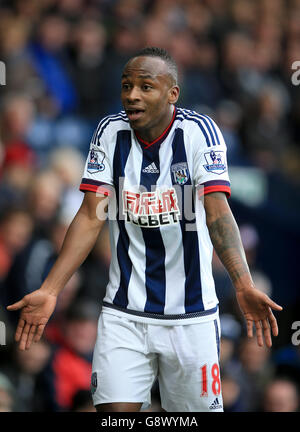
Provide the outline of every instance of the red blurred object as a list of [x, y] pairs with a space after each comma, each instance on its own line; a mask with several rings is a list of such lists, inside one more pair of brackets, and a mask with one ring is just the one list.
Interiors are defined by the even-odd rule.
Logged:
[[7, 146], [5, 150], [3, 164], [4, 169], [9, 166], [14, 165], [20, 165], [24, 167], [34, 167], [36, 163], [36, 156], [33, 150], [28, 147], [24, 142], [20, 141], [14, 141]]

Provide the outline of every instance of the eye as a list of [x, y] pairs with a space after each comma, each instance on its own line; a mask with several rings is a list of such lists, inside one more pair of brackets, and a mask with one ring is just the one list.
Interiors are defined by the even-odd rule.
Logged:
[[131, 87], [130, 86], [128, 83], [122, 83], [122, 89], [127, 90]]
[[148, 84], [144, 84], [143, 86], [143, 90], [147, 90], [146, 91], [151, 89], [152, 87], [152, 86]]

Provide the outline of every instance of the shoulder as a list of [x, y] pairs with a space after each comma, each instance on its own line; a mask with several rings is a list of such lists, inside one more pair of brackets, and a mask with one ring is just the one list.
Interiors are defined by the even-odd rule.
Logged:
[[215, 145], [220, 145], [223, 140], [222, 135], [219, 128], [213, 119], [209, 116], [205, 114], [196, 112], [196, 111], [183, 108], [177, 108], [176, 119], [180, 121], [180, 126], [186, 133], [188, 135], [196, 137], [202, 136], [206, 143], [208, 147]]
[[101, 119], [97, 126], [93, 136], [93, 142], [96, 143], [102, 136], [108, 132], [110, 137], [113, 133], [117, 133], [120, 130], [126, 129], [130, 129], [129, 121], [125, 112], [126, 111], [121, 111], [118, 113], [109, 115]]
[[217, 127], [217, 126], [214, 120], [209, 116], [205, 114], [196, 112], [196, 111], [183, 108], [177, 108], [176, 119], [181, 120], [182, 124], [183, 127], [187, 128], [196, 129], [209, 128], [211, 129]]

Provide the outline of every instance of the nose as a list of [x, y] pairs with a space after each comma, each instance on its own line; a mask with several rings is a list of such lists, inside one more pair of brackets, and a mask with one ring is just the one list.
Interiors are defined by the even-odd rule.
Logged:
[[128, 92], [127, 96], [128, 102], [133, 102], [139, 100], [140, 100], [140, 92], [138, 88], [139, 87], [133, 86], [131, 90]]

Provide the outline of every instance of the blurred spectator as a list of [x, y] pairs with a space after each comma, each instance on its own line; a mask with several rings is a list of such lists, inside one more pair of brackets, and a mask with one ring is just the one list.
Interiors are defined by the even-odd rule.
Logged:
[[237, 345], [241, 335], [242, 331], [240, 323], [235, 319], [235, 317], [229, 314], [220, 314], [221, 333], [220, 348], [220, 366], [221, 370], [229, 369], [234, 367], [233, 364], [236, 360], [235, 358]]
[[85, 161], [80, 153], [75, 149], [71, 147], [64, 147], [54, 150], [49, 156], [49, 168], [53, 170], [56, 175], [60, 178], [65, 188], [70, 188], [74, 189], [79, 184], [84, 166]]
[[[36, 235], [31, 238], [26, 247], [22, 249], [15, 259], [4, 283], [5, 299], [5, 304], [12, 304], [21, 297], [39, 288], [46, 277], [55, 261], [64, 240], [65, 235], [69, 226], [70, 220], [58, 215], [47, 228], [47, 232], [36, 232]], [[74, 295], [79, 288], [79, 284], [78, 275], [74, 273], [74, 277], [71, 279], [66, 287], [66, 293], [61, 296], [65, 299], [68, 295]], [[8, 315], [9, 319], [16, 325], [18, 319], [19, 313]]]
[[262, 376], [264, 380], [264, 369], [269, 369], [266, 375], [272, 373], [272, 368], [269, 363], [270, 361], [270, 349], [265, 346], [263, 347], [258, 346], [257, 342], [255, 338], [243, 338], [240, 343], [239, 350], [239, 358], [244, 369], [246, 373], [258, 378]]
[[48, 397], [47, 406], [47, 410], [54, 411], [67, 411], [71, 409], [74, 395], [80, 390], [89, 390], [90, 388], [92, 353], [96, 338], [98, 317], [101, 308], [89, 299], [82, 299], [72, 304], [66, 313], [64, 321], [61, 325], [61, 338], [53, 347], [52, 355], [49, 363], [47, 367], [44, 371], [43, 378], [45, 385], [44, 390]]
[[85, 0], [61, 0], [58, 2], [56, 2], [59, 10], [59, 15], [64, 17], [65, 19], [71, 23], [74, 22], [78, 22], [78, 20], [80, 20], [84, 6]]
[[[258, 232], [254, 225], [248, 223], [244, 223], [239, 226], [241, 239], [245, 252], [247, 261], [255, 287], [270, 296], [272, 296], [272, 285], [268, 276], [259, 268], [258, 261], [259, 244], [260, 240]], [[220, 313], [228, 313], [232, 314], [242, 323], [244, 319], [240, 311], [239, 306], [236, 300], [235, 292], [230, 279], [224, 267], [214, 252], [213, 259], [213, 267], [216, 289], [220, 303]]]
[[109, 75], [110, 79], [105, 81], [106, 90], [103, 96], [106, 98], [105, 115], [112, 113], [116, 113], [123, 109], [120, 102], [121, 80], [122, 72], [124, 65], [132, 55], [138, 51], [142, 45], [141, 43], [142, 39], [142, 34], [141, 36], [142, 29], [139, 23], [140, 22], [134, 23], [129, 22], [118, 25], [112, 35], [110, 49], [108, 49], [106, 58], [107, 66], [106, 76]]
[[66, 225], [70, 224], [78, 210], [82, 201], [82, 194], [79, 190], [78, 186], [80, 183], [85, 162], [84, 158], [79, 151], [71, 147], [62, 147], [50, 153], [48, 163], [49, 167], [61, 182], [62, 187], [60, 199], [60, 218], [65, 220]]
[[138, 22], [142, 18], [143, 8], [146, 0], [120, 0], [115, 2], [113, 8], [113, 12], [116, 22], [122, 24], [128, 22]]
[[224, 313], [220, 315], [221, 332], [220, 347], [220, 366], [224, 411], [229, 412], [246, 411], [246, 405], [245, 396], [242, 391], [241, 376], [241, 365], [237, 356], [237, 347], [242, 333], [242, 329], [240, 324], [232, 314]]
[[222, 392], [224, 412], [242, 412], [247, 411], [247, 405], [245, 402], [245, 398], [242, 391], [241, 384], [238, 378], [232, 373], [227, 372], [223, 372], [222, 377]]
[[11, 208], [2, 213], [0, 220], [0, 282], [4, 279], [8, 273], [14, 258], [26, 245], [30, 239], [33, 227], [33, 222], [30, 214], [25, 210]]
[[66, 48], [70, 30], [69, 25], [63, 17], [57, 14], [50, 14], [43, 17], [39, 23], [34, 41], [30, 45], [29, 50], [33, 66], [41, 81], [44, 87], [44, 94], [39, 101], [39, 111], [48, 116], [53, 117], [71, 112], [76, 108], [77, 102], [77, 93], [71, 78], [71, 69], [70, 60]]
[[289, 142], [288, 130], [285, 119], [285, 111], [287, 108], [287, 95], [283, 87], [276, 83], [267, 85], [266, 83], [260, 90], [259, 94], [255, 101], [254, 112], [249, 112], [250, 117], [247, 121], [245, 128], [245, 147], [249, 157], [253, 159], [255, 164], [261, 167], [267, 172], [275, 170], [280, 160], [279, 158], [284, 150], [284, 143]]
[[245, 410], [250, 412], [257, 411], [261, 402], [263, 389], [266, 384], [272, 377], [274, 373], [274, 366], [271, 361], [270, 353], [270, 349], [265, 346], [259, 347], [255, 338], [250, 339], [244, 336], [239, 345], [239, 353], [238, 358], [241, 365], [239, 380], [244, 398], [245, 398]]
[[264, 392], [264, 396], [262, 406], [262, 411], [267, 412], [299, 412], [299, 392], [294, 382], [286, 378], [275, 378], [267, 385]]
[[300, 389], [300, 345], [294, 345], [291, 343], [289, 343], [275, 350], [272, 359], [278, 375], [283, 375], [287, 378], [290, 378]]
[[216, 121], [220, 128], [224, 137], [224, 139], [227, 145], [227, 154], [228, 160], [230, 165], [244, 165], [244, 160], [242, 151], [241, 140], [238, 133], [240, 126], [242, 115], [242, 111], [240, 105], [233, 101], [229, 100], [223, 99], [216, 108]]
[[231, 3], [231, 12], [232, 20], [236, 28], [242, 30], [250, 33], [256, 22], [257, 10], [257, 3], [250, 0], [233, 0]]
[[18, 143], [11, 145], [5, 150], [4, 161], [1, 174], [0, 175], [1, 179], [0, 188], [0, 211], [9, 205], [12, 206], [20, 206], [25, 205], [28, 191], [29, 188], [34, 176], [35, 168], [34, 155], [31, 149], [22, 143]]
[[[195, 59], [195, 53], [197, 49], [196, 41], [192, 34], [188, 30], [183, 29], [176, 35], [176, 39], [172, 38], [170, 42], [170, 51], [172, 55], [178, 66], [179, 74], [182, 82], [186, 72], [193, 67]], [[190, 48], [189, 50], [185, 50], [188, 45]]]
[[28, 193], [28, 202], [31, 213], [34, 219], [35, 227], [35, 236], [47, 238], [48, 236], [49, 230], [56, 218], [58, 214], [61, 202], [61, 196], [63, 189], [62, 182], [53, 170], [46, 170], [36, 174], [36, 175], [31, 184]]
[[43, 339], [36, 343], [29, 350], [21, 351], [16, 345], [13, 353], [13, 357], [11, 363], [3, 366], [1, 370], [9, 379], [14, 387], [15, 397], [15, 411], [44, 411], [46, 407], [45, 402], [46, 395], [41, 381], [40, 380], [40, 374], [46, 365], [50, 355], [50, 345]]
[[72, 402], [71, 411], [76, 412], [96, 412], [96, 408], [94, 406], [90, 391], [88, 390], [78, 390], [73, 397]]
[[106, 79], [108, 72], [106, 61], [106, 48], [107, 38], [105, 29], [98, 21], [90, 19], [81, 20], [77, 27], [73, 40], [74, 49], [73, 68], [73, 78], [78, 94], [78, 113], [85, 118], [95, 121], [108, 114], [106, 111], [107, 104], [109, 103], [109, 96], [106, 85]]
[[[6, 17], [1, 12], [0, 23], [0, 41], [1, 59], [6, 63], [7, 76], [9, 76], [9, 80], [6, 80], [6, 85], [3, 90], [5, 94], [25, 94], [29, 97], [36, 97], [39, 92], [39, 86], [37, 82], [37, 77], [28, 52], [27, 47], [30, 37], [32, 21], [30, 21], [26, 18], [21, 16], [17, 17], [10, 13], [8, 13]], [[29, 115], [25, 111], [24, 115]], [[33, 15], [30, 20], [34, 19]]]
[[263, 273], [258, 267], [257, 256], [258, 258], [259, 241], [260, 243], [259, 235], [256, 229], [253, 225], [247, 224], [243, 224], [239, 226], [242, 243], [245, 251], [247, 260], [251, 273], [252, 278], [256, 288], [260, 290], [272, 298], [272, 286], [270, 281], [266, 274]]
[[[180, 102], [180, 106], [188, 106], [192, 109], [200, 111], [204, 105], [210, 109], [215, 109], [219, 101], [222, 97], [223, 93], [217, 73], [217, 53], [213, 44], [208, 41], [197, 41], [189, 32], [185, 31], [180, 33], [171, 43], [170, 50], [173, 56], [177, 61], [181, 75], [180, 83], [182, 88]], [[190, 46], [190, 50], [186, 52], [186, 45]]]
[[17, 204], [24, 204], [24, 198], [35, 171], [37, 163], [36, 157], [34, 153], [30, 148], [26, 140], [26, 135], [34, 116], [34, 104], [26, 97], [20, 94], [18, 95], [11, 95], [4, 98], [0, 118], [0, 140], [3, 146], [3, 159], [0, 164], [0, 175], [1, 183], [0, 190], [1, 194], [0, 203], [0, 209], [4, 207], [8, 204], [12, 205]]
[[[4, 306], [4, 301], [2, 301], [2, 294], [0, 297], [0, 324], [3, 330], [3, 323], [4, 325], [4, 329], [5, 329], [4, 333], [5, 334], [1, 333], [0, 338], [0, 346], [2, 345], [11, 346], [12, 342], [14, 339], [13, 329], [11, 327], [8, 318], [8, 310], [7, 312]], [[5, 363], [5, 354], [7, 354], [7, 352], [1, 352], [0, 367], [4, 360]], [[2, 288], [1, 286], [1, 290], [2, 292]]]
[[171, 28], [166, 25], [162, 25], [160, 21], [150, 16], [145, 22], [145, 24], [142, 29], [142, 33], [141, 37], [142, 37], [143, 46], [158, 46], [158, 47], [162, 46], [166, 49], [170, 48], [170, 43], [172, 39], [173, 32]]
[[253, 42], [247, 34], [236, 31], [227, 34], [222, 42], [221, 51], [221, 57], [222, 65], [221, 76], [220, 76], [226, 98], [234, 98], [235, 101], [244, 102], [245, 98], [245, 92], [243, 88], [243, 85], [246, 81], [244, 74], [250, 67], [251, 56], [253, 48]]
[[14, 390], [13, 386], [9, 380], [6, 376], [6, 375], [0, 372], [0, 412], [10, 412], [14, 411]]
[[1, 137], [6, 147], [12, 144], [19, 143], [20, 141], [24, 144], [25, 137], [29, 127], [34, 117], [35, 108], [31, 100], [25, 95], [12, 93], [6, 97], [2, 103], [1, 122]]

